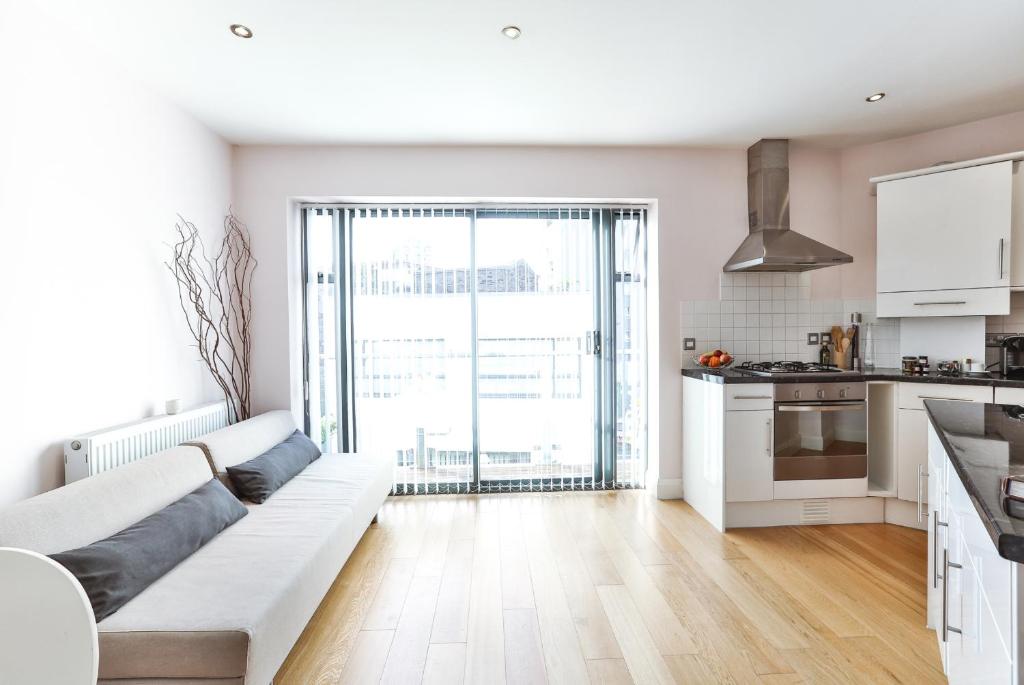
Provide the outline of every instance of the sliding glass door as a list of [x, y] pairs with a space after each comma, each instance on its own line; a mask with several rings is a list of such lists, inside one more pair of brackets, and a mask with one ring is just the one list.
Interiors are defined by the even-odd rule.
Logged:
[[642, 485], [646, 418], [643, 399], [644, 354], [642, 268], [646, 212], [640, 208], [365, 207], [308, 207], [304, 213], [307, 422], [327, 451], [360, 450], [394, 461], [396, 494], [601, 488]]
[[351, 311], [351, 377], [354, 405], [355, 444], [360, 451], [390, 456], [395, 462], [395, 483], [410, 491], [426, 490], [431, 485], [467, 484], [473, 481], [472, 355], [471, 218], [465, 212], [433, 213], [406, 216], [384, 212], [361, 212], [350, 215]]
[[534, 211], [479, 211], [475, 234], [477, 278], [477, 383], [480, 478], [485, 487], [508, 485], [509, 489], [536, 486], [580, 487], [594, 478], [597, 366], [593, 348], [598, 316], [595, 267], [597, 235], [589, 212], [548, 210]]

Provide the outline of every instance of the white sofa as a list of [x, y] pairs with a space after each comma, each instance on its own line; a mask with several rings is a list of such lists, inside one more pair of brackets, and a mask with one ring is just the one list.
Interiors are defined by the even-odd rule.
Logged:
[[[98, 625], [100, 645], [99, 682], [120, 685], [232, 685], [269, 683], [390, 491], [392, 470], [389, 460], [354, 454], [324, 454], [260, 505], [248, 505], [249, 513]], [[210, 434], [196, 441], [52, 491], [0, 511], [0, 546], [20, 547], [50, 554], [95, 542], [125, 528], [187, 494], [230, 466], [251, 459], [288, 437], [296, 428], [290, 412], [276, 410]]]

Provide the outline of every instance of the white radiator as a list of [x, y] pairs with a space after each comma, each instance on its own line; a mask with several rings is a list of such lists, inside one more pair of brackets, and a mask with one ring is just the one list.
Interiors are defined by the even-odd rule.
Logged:
[[125, 464], [196, 438], [210, 432], [226, 426], [229, 420], [225, 402], [215, 402], [173, 415], [164, 415], [96, 431], [66, 440], [64, 444], [65, 468], [65, 481], [69, 483]]

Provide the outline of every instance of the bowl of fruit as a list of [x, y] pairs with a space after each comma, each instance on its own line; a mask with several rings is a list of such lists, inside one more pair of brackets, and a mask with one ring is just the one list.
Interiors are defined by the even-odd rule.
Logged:
[[708, 368], [725, 368], [731, 365], [735, 358], [727, 352], [717, 349], [713, 350], [715, 351], [705, 353], [694, 357], [694, 361], [700, 366]]

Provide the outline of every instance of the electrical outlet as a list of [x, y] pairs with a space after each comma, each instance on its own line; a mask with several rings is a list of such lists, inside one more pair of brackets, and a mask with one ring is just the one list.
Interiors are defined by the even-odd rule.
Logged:
[[696, 342], [695, 338], [684, 338], [683, 341], [684, 350], [689, 351], [695, 351], [696, 347]]
[[812, 345], [816, 346], [820, 344], [819, 339], [819, 333], [807, 333], [807, 345]]
[[831, 332], [821, 332], [820, 335], [820, 342], [823, 344], [832, 344], [831, 336]]

